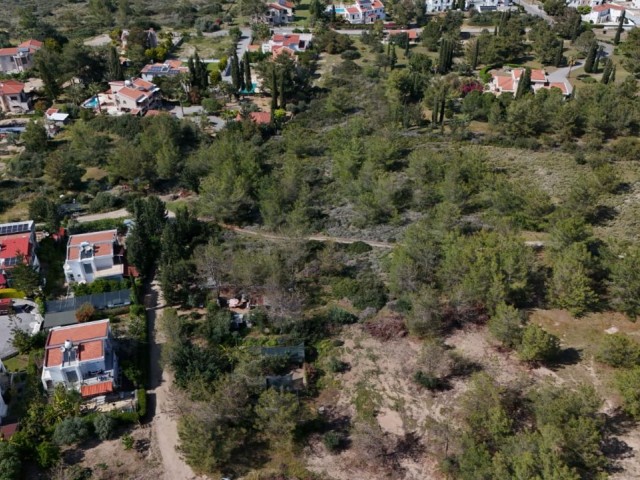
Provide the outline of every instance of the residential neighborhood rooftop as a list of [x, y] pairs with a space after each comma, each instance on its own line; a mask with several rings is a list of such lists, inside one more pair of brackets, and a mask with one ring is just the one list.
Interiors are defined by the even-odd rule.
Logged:
[[117, 229], [112, 230], [73, 235], [69, 237], [67, 251], [67, 260], [76, 260], [81, 258], [84, 250], [90, 247], [92, 251], [92, 256], [96, 257], [101, 256], [113, 256], [114, 252], [114, 243], [117, 238]]
[[[46, 343], [45, 366], [49, 367], [62, 364], [63, 360], [73, 360], [82, 361], [100, 358], [104, 355], [102, 340], [108, 336], [109, 326], [109, 320], [101, 320], [83, 324], [70, 326], [56, 327], [50, 330]], [[64, 347], [67, 341], [78, 347], [73, 359], [65, 356], [65, 352], [59, 347]]]

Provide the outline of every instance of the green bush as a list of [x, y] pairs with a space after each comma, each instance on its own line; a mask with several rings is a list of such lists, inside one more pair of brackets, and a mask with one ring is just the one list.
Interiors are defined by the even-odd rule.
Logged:
[[344, 443], [344, 436], [339, 432], [334, 431], [330, 431], [325, 433], [323, 437], [323, 442], [325, 446], [330, 452], [334, 453], [338, 451], [343, 447]]
[[134, 443], [134, 439], [133, 438], [130, 434], [127, 434], [123, 436], [121, 440], [125, 450], [129, 450], [133, 447]]
[[53, 441], [59, 445], [72, 445], [81, 442], [89, 436], [89, 430], [87, 425], [83, 419], [79, 417], [71, 417], [65, 419], [56, 426], [53, 436]]
[[605, 336], [600, 345], [596, 357], [599, 361], [616, 368], [622, 367], [626, 368], [630, 368], [640, 364], [640, 344], [623, 334], [619, 333]]
[[327, 316], [329, 322], [335, 325], [343, 325], [352, 324], [357, 322], [357, 317], [349, 312], [339, 307], [334, 306], [329, 309]]
[[140, 419], [142, 419], [146, 416], [147, 412], [147, 397], [145, 389], [137, 389], [137, 399], [138, 403], [137, 408], [137, 412]]
[[55, 465], [58, 461], [60, 457], [60, 449], [54, 444], [50, 442], [44, 441], [38, 445], [36, 449], [37, 457], [37, 462], [39, 466], [46, 469], [51, 467]]
[[441, 388], [442, 384], [442, 380], [440, 378], [427, 374], [422, 371], [417, 371], [413, 377], [414, 382], [426, 389], [431, 390], [435, 390]]
[[114, 418], [107, 414], [102, 413], [96, 416], [93, 421], [94, 428], [97, 435], [100, 440], [106, 440], [110, 438], [113, 434], [116, 426], [116, 422]]
[[547, 362], [555, 360], [560, 352], [560, 342], [558, 337], [547, 332], [539, 326], [534, 324], [529, 324], [524, 330], [522, 337], [522, 342], [519, 349], [520, 358], [527, 362]]
[[364, 242], [360, 241], [356, 241], [347, 245], [346, 249], [349, 253], [354, 254], [358, 254], [367, 253], [373, 250], [372, 246]]

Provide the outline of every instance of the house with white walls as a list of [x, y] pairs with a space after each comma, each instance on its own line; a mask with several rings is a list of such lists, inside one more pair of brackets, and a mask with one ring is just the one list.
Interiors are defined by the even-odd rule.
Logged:
[[57, 385], [63, 385], [66, 389], [79, 391], [84, 399], [113, 392], [118, 387], [118, 360], [114, 350], [114, 342], [109, 320], [105, 319], [75, 325], [52, 328], [48, 334], [46, 342], [43, 368], [41, 378], [43, 386], [48, 392], [52, 392]]
[[67, 283], [91, 283], [98, 279], [122, 279], [124, 275], [125, 252], [124, 247], [119, 241], [116, 229], [112, 230], [73, 235], [68, 239], [66, 260], [63, 268]]

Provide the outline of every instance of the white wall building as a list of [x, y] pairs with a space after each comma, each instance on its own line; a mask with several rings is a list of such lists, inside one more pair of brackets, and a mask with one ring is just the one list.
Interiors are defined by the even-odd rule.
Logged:
[[118, 385], [118, 364], [117, 357], [114, 351], [113, 339], [108, 319], [75, 325], [54, 328], [49, 331], [46, 343], [43, 369], [41, 378], [44, 388], [50, 392], [58, 385], [62, 384], [68, 389], [76, 389], [85, 398], [112, 392]]
[[42, 42], [35, 40], [27, 40], [16, 47], [0, 48], [0, 73], [19, 73], [29, 69], [33, 66], [33, 55], [43, 46]]
[[124, 272], [124, 249], [118, 240], [117, 230], [111, 230], [70, 236], [67, 247], [67, 257], [63, 269], [68, 283], [90, 283], [98, 279], [122, 279]]
[[373, 23], [378, 20], [385, 20], [386, 16], [384, 4], [379, 0], [356, 0], [355, 4], [339, 4], [326, 6], [326, 14], [331, 14], [334, 8], [336, 17], [340, 17], [352, 24], [368, 24]]
[[[469, 10], [474, 8], [480, 12], [494, 11], [504, 7], [508, 7], [512, 4], [512, 0], [465, 0], [465, 9]], [[425, 5], [426, 13], [437, 13], [459, 8], [458, 1], [454, 0], [426, 0]]]

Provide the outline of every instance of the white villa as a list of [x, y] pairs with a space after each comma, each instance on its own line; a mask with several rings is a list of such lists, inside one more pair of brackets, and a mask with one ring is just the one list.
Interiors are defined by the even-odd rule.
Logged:
[[[488, 86], [488, 91], [497, 95], [504, 93], [516, 94], [520, 80], [525, 70], [521, 68], [515, 68], [502, 71], [496, 71], [492, 72], [492, 79]], [[540, 69], [531, 69], [531, 85], [534, 93], [541, 89], [545, 89], [558, 88], [564, 96], [570, 95], [572, 91], [572, 87], [567, 80], [561, 81], [551, 81], [545, 71]]]
[[266, 5], [267, 10], [263, 17], [264, 21], [274, 26], [285, 25], [294, 21], [295, 17], [294, 18], [295, 4], [286, 0], [277, 0], [277, 2], [271, 2]]
[[67, 248], [67, 256], [63, 269], [68, 283], [90, 283], [98, 279], [122, 279], [124, 272], [124, 248], [118, 241], [117, 229], [69, 236]]
[[337, 17], [341, 17], [349, 23], [354, 24], [368, 24], [373, 23], [377, 20], [385, 20], [386, 17], [384, 4], [379, 0], [357, 0], [354, 4], [349, 5], [343, 4], [329, 5], [326, 9], [326, 13], [331, 14], [334, 8]]
[[83, 398], [87, 398], [112, 392], [118, 385], [118, 361], [113, 349], [113, 339], [110, 327], [109, 320], [101, 320], [76, 325], [52, 328], [49, 332], [46, 343], [43, 369], [41, 378], [44, 388], [50, 393], [57, 385], [62, 384], [68, 389], [74, 389], [80, 392]]
[[33, 66], [33, 58], [35, 53], [42, 48], [43, 43], [39, 41], [31, 39], [24, 42], [16, 47], [0, 48], [0, 73], [6, 73], [8, 74], [19, 73], [29, 69]]
[[271, 53], [275, 55], [281, 54], [284, 48], [285, 53], [287, 50], [291, 53], [303, 52], [310, 48], [313, 36], [310, 34], [274, 34], [268, 42], [262, 44], [261, 49], [263, 53]]
[[[465, 0], [465, 9], [469, 10], [474, 8], [479, 12], [495, 11], [502, 7], [508, 7], [512, 4], [512, 0]], [[437, 13], [458, 8], [458, 2], [455, 0], [425, 0], [425, 7], [426, 13]]]
[[158, 107], [161, 103], [161, 95], [159, 87], [152, 83], [141, 78], [137, 78], [129, 80], [109, 82], [110, 89], [106, 92], [100, 93], [84, 102], [82, 106], [86, 108], [103, 111], [110, 115], [120, 115], [127, 114], [144, 116], [148, 111]]

